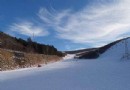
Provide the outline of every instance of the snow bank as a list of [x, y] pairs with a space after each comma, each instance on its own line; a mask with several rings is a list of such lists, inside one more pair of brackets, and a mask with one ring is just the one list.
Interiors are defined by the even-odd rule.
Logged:
[[68, 54], [62, 59], [66, 60], [70, 59], [74, 59], [75, 54]]

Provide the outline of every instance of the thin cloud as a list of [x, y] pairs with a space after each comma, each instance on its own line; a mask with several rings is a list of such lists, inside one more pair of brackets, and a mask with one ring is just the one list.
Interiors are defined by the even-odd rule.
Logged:
[[45, 8], [40, 8], [38, 15], [38, 16], [46, 25], [47, 26], [53, 26], [54, 29], [56, 25], [57, 26], [63, 25], [64, 22], [67, 16], [68, 17], [70, 14], [71, 10], [70, 9], [64, 10], [60, 12], [55, 12], [57, 11], [51, 12], [50, 12]]
[[123, 37], [123, 35], [128, 35], [126, 34], [130, 33], [130, 9], [129, 4], [130, 6], [130, 1], [128, 0], [113, 0], [114, 2], [108, 4], [104, 2], [101, 1], [101, 4], [100, 1], [100, 0], [98, 0], [99, 2], [98, 4], [93, 4], [88, 7], [88, 6], [77, 12], [71, 12], [74, 10], [64, 10], [58, 13], [52, 13], [43, 8], [44, 9], [40, 9], [38, 16], [46, 23], [50, 24], [50, 25], [57, 33], [57, 37], [60, 38], [64, 39], [69, 40], [74, 43], [89, 44], [93, 46], [98, 46], [103, 45], [114, 40], [118, 39]]
[[47, 29], [44, 29], [44, 28], [33, 23], [32, 22], [24, 21], [25, 22], [13, 23], [10, 27], [11, 32], [24, 35], [27, 36], [32, 36], [34, 34], [36, 37], [45, 36], [49, 34], [50, 33], [45, 30]]

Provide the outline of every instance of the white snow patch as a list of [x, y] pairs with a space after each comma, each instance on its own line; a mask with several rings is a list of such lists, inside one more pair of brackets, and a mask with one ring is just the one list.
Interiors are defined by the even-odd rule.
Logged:
[[66, 60], [70, 59], [74, 59], [75, 54], [68, 54], [62, 59]]

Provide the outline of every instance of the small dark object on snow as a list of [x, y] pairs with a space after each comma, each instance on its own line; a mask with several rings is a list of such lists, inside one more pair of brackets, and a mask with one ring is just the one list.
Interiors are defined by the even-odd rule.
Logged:
[[39, 63], [38, 66], [38, 67], [42, 67]]

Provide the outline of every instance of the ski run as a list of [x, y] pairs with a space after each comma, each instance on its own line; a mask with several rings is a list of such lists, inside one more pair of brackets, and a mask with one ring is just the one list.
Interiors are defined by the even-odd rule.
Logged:
[[[128, 60], [126, 56], [125, 57], [125, 52], [124, 41], [122, 41], [113, 46], [103, 54], [97, 59], [88, 60], [86, 59], [73, 59], [74, 55], [68, 55], [62, 60], [58, 62], [52, 63], [38, 68], [38, 67], [22, 69], [10, 71], [1, 71], [0, 74], [0, 90], [130, 90], [130, 61], [128, 56]], [[130, 45], [129, 42], [130, 40], [128, 40], [128, 45]]]

